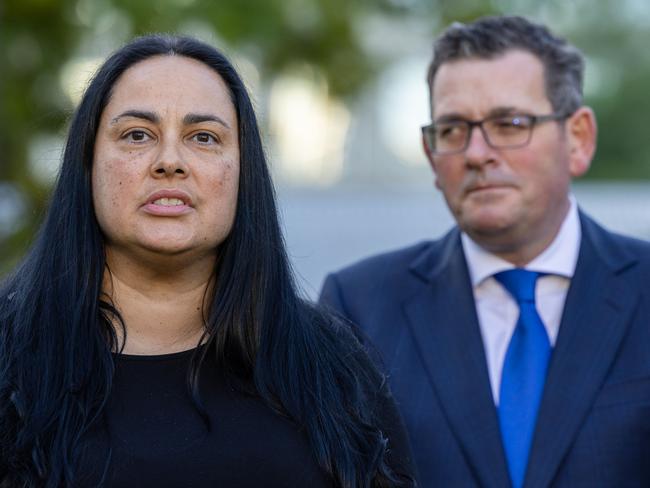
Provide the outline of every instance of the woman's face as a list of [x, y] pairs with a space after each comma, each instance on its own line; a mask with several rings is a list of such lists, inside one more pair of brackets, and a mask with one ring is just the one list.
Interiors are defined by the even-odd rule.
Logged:
[[237, 116], [225, 83], [217, 73], [201, 62], [182, 56], [155, 56], [134, 65], [125, 71], [114, 85], [111, 97], [101, 116], [95, 144], [92, 179], [94, 209], [100, 226], [105, 236], [107, 251], [125, 253], [138, 256], [191, 254], [199, 257], [215, 254], [217, 246], [227, 237], [232, 227], [236, 210], [239, 173], [239, 149]]

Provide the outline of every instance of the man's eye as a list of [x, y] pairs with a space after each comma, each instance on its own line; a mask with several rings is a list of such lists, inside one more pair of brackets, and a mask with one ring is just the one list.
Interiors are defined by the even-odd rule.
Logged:
[[218, 142], [215, 136], [209, 133], [205, 132], [200, 132], [192, 136], [192, 139], [200, 144], [213, 144]]
[[531, 123], [529, 117], [516, 116], [511, 117], [507, 117], [496, 119], [493, 122], [494, 126], [502, 129], [507, 130], [526, 129], [530, 127]]
[[439, 124], [436, 128], [437, 137], [443, 139], [453, 137], [464, 134], [464, 124]]

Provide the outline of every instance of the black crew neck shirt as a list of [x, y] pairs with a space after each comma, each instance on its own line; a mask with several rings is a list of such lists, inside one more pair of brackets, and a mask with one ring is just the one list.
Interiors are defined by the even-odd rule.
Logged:
[[[333, 483], [315, 461], [306, 437], [295, 423], [273, 411], [258, 397], [242, 393], [231, 387], [218, 370], [214, 359], [206, 359], [200, 381], [201, 399], [210, 420], [210, 430], [196, 408], [187, 390], [187, 373], [194, 350], [158, 356], [115, 355], [115, 374], [109, 402], [105, 410], [104, 420], [89, 435], [81, 461], [82, 486], [97, 486], [105, 472], [103, 487], [201, 488], [205, 487], [254, 488], [333, 487]], [[395, 439], [389, 438], [392, 459], [409, 459], [408, 447], [398, 415], [391, 400], [381, 408], [382, 423], [386, 423], [385, 436], [395, 431]]]

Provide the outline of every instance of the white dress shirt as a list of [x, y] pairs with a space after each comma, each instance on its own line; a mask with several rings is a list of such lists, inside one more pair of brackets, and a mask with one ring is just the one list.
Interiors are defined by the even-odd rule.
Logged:
[[[484, 250], [466, 234], [462, 233], [460, 237], [468, 266], [487, 363], [494, 401], [498, 405], [502, 370], [506, 352], [519, 315], [519, 308], [516, 302], [500, 283], [493, 277], [495, 273], [515, 268], [512, 264]], [[581, 237], [581, 231], [577, 205], [574, 198], [570, 195], [570, 208], [555, 239], [542, 253], [524, 267], [529, 270], [548, 274], [538, 278], [535, 294], [537, 309], [546, 329], [552, 348], [556, 341], [567, 292], [576, 267]]]

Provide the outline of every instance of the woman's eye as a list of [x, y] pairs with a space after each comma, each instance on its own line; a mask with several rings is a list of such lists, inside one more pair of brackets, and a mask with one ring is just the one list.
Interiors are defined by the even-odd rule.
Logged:
[[201, 132], [192, 136], [192, 139], [200, 144], [213, 144], [218, 142], [215, 136], [209, 133], [205, 132]]
[[132, 142], [143, 142], [149, 139], [150, 139], [150, 137], [145, 131], [139, 130], [134, 130], [125, 134], [124, 138], [129, 141]]

